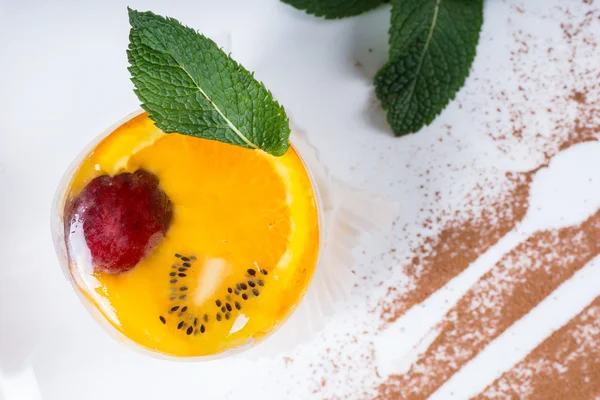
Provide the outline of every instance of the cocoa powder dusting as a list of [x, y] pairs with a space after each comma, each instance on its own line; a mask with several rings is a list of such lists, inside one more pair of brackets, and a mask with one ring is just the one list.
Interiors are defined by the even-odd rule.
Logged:
[[478, 400], [504, 398], [520, 398], [553, 400], [576, 399], [597, 399], [600, 395], [600, 320], [600, 297], [598, 297], [583, 311], [554, 333], [528, 355], [525, 359], [503, 375], [473, 399]]
[[[409, 264], [404, 267], [406, 274], [414, 280], [412, 289], [404, 292], [391, 299], [383, 299], [381, 303], [381, 319], [387, 322], [393, 322], [404, 314], [407, 310], [420, 303], [465, 269], [514, 227], [524, 217], [528, 207], [528, 196], [532, 173], [506, 174], [507, 191], [500, 194], [491, 206], [473, 210], [473, 199], [463, 212], [468, 216], [467, 220], [451, 221], [436, 237], [427, 237], [422, 245], [415, 251], [415, 255]], [[394, 293], [395, 289], [391, 288], [389, 293]]]
[[[584, 141], [597, 140], [598, 129], [597, 118], [597, 108], [592, 105], [598, 98], [598, 70], [580, 66], [586, 59], [582, 54], [596, 54], [598, 45], [597, 40], [591, 26], [596, 23], [600, 13], [597, 9], [592, 9], [579, 16], [572, 15], [568, 9], [556, 8], [549, 13], [558, 15], [537, 15], [538, 19], [557, 19], [569, 21], [559, 23], [563, 39], [554, 43], [548, 39], [543, 40], [521, 30], [513, 31], [512, 35], [517, 47], [511, 54], [510, 61], [513, 74], [518, 77], [520, 84], [516, 90], [508, 92], [504, 84], [489, 82], [492, 87], [499, 87], [489, 95], [499, 102], [505, 103], [504, 107], [497, 109], [492, 121], [486, 123], [490, 137], [497, 141], [499, 148], [508, 154], [520, 146], [527, 146], [534, 156], [541, 153], [546, 159], [574, 144]], [[529, 109], [523, 106], [535, 92], [552, 90], [555, 94], [549, 101], [545, 110]], [[574, 119], [569, 113], [575, 103], [577, 115]], [[532, 66], [527, 56], [531, 50], [535, 58]], [[548, 122], [552, 128], [548, 130]]]
[[455, 373], [478, 354], [481, 350], [550, 294], [560, 285], [600, 253], [600, 210], [581, 225], [562, 229], [537, 232], [509, 253], [487, 273], [479, 281], [446, 316], [435, 329], [440, 332], [436, 339], [406, 374], [393, 376], [379, 388], [379, 399], [399, 398], [409, 400], [425, 400]]
[[[516, 228], [528, 212], [530, 185], [540, 167], [547, 165], [554, 156], [572, 146], [600, 139], [600, 71], [598, 52], [600, 9], [592, 0], [582, 0], [542, 7], [524, 2], [500, 2], [495, 6], [508, 8], [502, 31], [511, 39], [504, 49], [494, 48], [503, 42], [485, 35], [485, 28], [471, 77], [445, 115], [456, 113], [459, 118], [406, 139], [411, 151], [401, 156], [403, 169], [396, 168], [393, 173], [411, 175], [390, 192], [399, 197], [405, 217], [395, 222], [395, 234], [389, 241], [389, 250], [372, 262], [373, 268], [356, 267], [357, 282], [351, 303], [346, 308], [348, 335], [325, 331], [319, 338], [327, 342], [327, 351], [311, 357], [307, 347], [293, 354], [293, 362], [282, 362], [292, 377], [306, 363], [312, 371], [310, 377], [294, 377], [300, 386], [309, 383], [312, 398], [350, 400], [426, 400], [492, 342], [600, 253], [600, 209], [578, 226], [536, 231], [505, 255], [467, 291], [435, 327], [436, 338], [402, 373], [382, 374], [374, 343], [390, 326], [468, 268], [512, 230]], [[479, 399], [600, 399], [600, 298], [554, 334], [475, 398]], [[397, 165], [403, 144], [392, 143], [382, 165], [386, 171]], [[498, 72], [505, 70], [512, 72], [510, 80]], [[472, 115], [476, 116], [470, 123], [460, 124]], [[483, 69], [476, 63], [483, 58]]]
[[[600, 253], [600, 210], [579, 226], [537, 232], [503, 257], [452, 309], [434, 329], [440, 333], [423, 354], [414, 362], [406, 373], [391, 376], [378, 386], [377, 399], [425, 400], [495, 339]], [[499, 150], [509, 156], [524, 151], [533, 160], [537, 160], [536, 167], [545, 165], [558, 153], [580, 143], [598, 140], [600, 133], [600, 70], [572, 60], [582, 60], [581, 53], [596, 57], [598, 45], [592, 27], [600, 18], [600, 9], [590, 9], [576, 14], [567, 8], [558, 7], [536, 17], [545, 20], [557, 20], [562, 36], [561, 41], [542, 40], [520, 29], [512, 32], [516, 47], [510, 61], [514, 73], [522, 83], [508, 94], [505, 85], [489, 82], [491, 88], [501, 88], [489, 95], [504, 106], [494, 108], [497, 115], [485, 124]], [[527, 198], [533, 171], [519, 175], [519, 184], [505, 190], [498, 200], [474, 211], [472, 201], [465, 202], [460, 214], [470, 216], [467, 220], [457, 217], [438, 234], [427, 238], [424, 244], [415, 250], [415, 257], [403, 267], [413, 283], [408, 290], [390, 288], [389, 295], [394, 297], [381, 300], [380, 307], [384, 327], [401, 317], [408, 310], [424, 300], [464, 270], [517, 224], [527, 212]], [[576, 335], [578, 318], [556, 333], [513, 370], [508, 372], [481, 395], [487, 398], [578, 399], [600, 397], [600, 382], [598, 362], [599, 347], [596, 342], [598, 333], [598, 303], [592, 306], [596, 321], [588, 315], [586, 329], [596, 330], [593, 336]], [[527, 108], [530, 98], [542, 90], [548, 90], [553, 80], [560, 83], [545, 110]], [[525, 61], [530, 54], [540, 60], [540, 53], [548, 60], [532, 65]], [[538, 365], [557, 361], [536, 379]], [[547, 76], [548, 63], [556, 69], [556, 76]], [[507, 203], [510, 212], [504, 214], [498, 205]], [[519, 14], [536, 14], [519, 7]]]
[[[475, 211], [472, 198], [465, 202], [460, 210], [461, 216], [449, 221], [441, 232], [425, 239], [424, 243], [414, 251], [415, 255], [403, 268], [414, 281], [410, 290], [397, 294], [397, 288], [391, 286], [389, 292], [396, 295], [393, 299], [383, 298], [380, 305], [382, 319], [388, 323], [400, 318], [408, 309], [421, 302], [462, 271], [479, 256], [492, 246], [521, 220], [527, 208], [527, 191], [532, 173], [508, 175], [508, 179], [517, 183], [503, 192], [500, 199], [484, 199], [489, 203]], [[564, 70], [580, 89], [565, 89], [550, 102], [567, 111], [570, 104], [576, 104], [575, 116], [571, 117], [566, 113], [554, 112], [552, 107], [546, 110], [552, 129], [543, 135], [534, 131], [537, 123], [530, 123], [535, 112], [522, 107], [528, 92], [544, 88], [547, 77], [528, 76], [523, 69], [521, 58], [528, 54], [526, 40], [533, 41], [533, 37], [519, 30], [512, 35], [519, 46], [512, 59], [514, 73], [528, 83], [529, 90], [519, 86], [510, 99], [503, 88], [489, 95], [506, 105], [496, 109], [498, 113], [509, 112], [509, 132], [502, 130], [503, 121], [499, 116], [495, 122], [499, 128], [495, 134], [490, 134], [500, 150], [509, 153], [525, 141], [532, 158], [539, 154], [537, 167], [544, 165], [557, 153], [579, 143], [598, 140], [600, 130], [600, 79], [595, 79], [594, 73], [600, 75], [600, 71], [575, 71], [573, 65]], [[585, 14], [581, 21], [561, 25], [564, 42], [569, 45], [566, 56], [573, 58], [582, 47], [577, 40], [587, 33], [586, 29], [600, 14], [598, 9]], [[585, 42], [590, 51], [596, 50], [597, 44], [592, 38], [586, 38]], [[495, 185], [507, 185], [498, 181]], [[492, 129], [491, 123], [487, 123], [487, 127]]]

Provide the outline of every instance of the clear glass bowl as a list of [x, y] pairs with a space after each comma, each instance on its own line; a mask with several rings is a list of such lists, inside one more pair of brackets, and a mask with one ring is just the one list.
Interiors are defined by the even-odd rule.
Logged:
[[[145, 347], [132, 340], [113, 326], [92, 301], [90, 301], [84, 292], [82, 278], [69, 267], [69, 259], [65, 240], [63, 215], [67, 193], [72, 178], [86, 156], [106, 137], [126, 122], [143, 113], [141, 109], [128, 115], [108, 128], [98, 136], [83, 149], [70, 165], [64, 174], [56, 190], [51, 211], [51, 231], [55, 249], [59, 263], [66, 278], [72, 285], [82, 303], [98, 323], [114, 338], [128, 347], [144, 354], [159, 358], [182, 360], [206, 360], [219, 359], [239, 354], [254, 347], [275, 333], [294, 313], [297, 307], [292, 308], [284, 320], [280, 321], [272, 331], [258, 340], [249, 339], [247, 343], [220, 353], [206, 356], [182, 357], [168, 355]], [[320, 238], [317, 265], [311, 279], [314, 279], [315, 273], [321, 267], [324, 242], [323, 207], [318, 186], [323, 186], [324, 181], [317, 185], [309, 166], [301, 157], [312, 184], [317, 202], [317, 210], [319, 221], [319, 230]], [[292, 145], [302, 157], [294, 143], [297, 140], [303, 140], [292, 135]], [[302, 302], [307, 290], [301, 296], [299, 302]]]

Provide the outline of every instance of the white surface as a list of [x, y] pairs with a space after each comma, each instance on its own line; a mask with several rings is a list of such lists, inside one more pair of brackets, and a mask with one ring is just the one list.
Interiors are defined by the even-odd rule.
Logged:
[[[17, 396], [18, 400], [36, 399], [29, 368], [33, 368], [43, 399], [57, 400], [146, 399], [321, 399], [325, 394], [313, 391], [312, 364], [327, 347], [335, 346], [334, 338], [375, 323], [364, 309], [383, 290], [376, 282], [389, 278], [378, 253], [394, 245], [401, 251], [406, 244], [382, 241], [365, 255], [361, 268], [372, 271], [377, 280], [363, 282], [347, 306], [340, 309], [323, 334], [294, 354], [294, 365], [285, 368], [282, 359], [256, 362], [234, 359], [201, 364], [177, 363], [152, 359], [131, 352], [114, 342], [89, 316], [62, 275], [54, 255], [49, 230], [49, 210], [53, 193], [62, 173], [81, 148], [106, 127], [138, 107], [128, 76], [125, 51], [128, 41], [127, 6], [174, 17], [212, 37], [231, 32], [233, 56], [264, 81], [319, 150], [325, 163], [336, 178], [401, 201], [405, 223], [418, 223], [419, 210], [427, 201], [417, 189], [424, 182], [417, 173], [425, 171], [431, 158], [450, 163], [468, 160], [478, 169], [527, 170], [538, 165], [541, 157], [517, 146], [510, 156], [499, 152], [479, 123], [486, 118], [457, 105], [468, 97], [469, 104], [487, 104], [490, 100], [474, 78], [434, 124], [418, 134], [400, 139], [391, 138], [373, 101], [371, 79], [386, 58], [387, 7], [361, 17], [340, 21], [325, 21], [309, 17], [275, 0], [116, 1], [24, 1], [0, 0], [0, 188], [0, 369], [3, 379], [21, 375], [31, 395]], [[506, 62], [511, 37], [506, 34], [506, 16], [514, 12], [510, 2], [487, 1], [485, 28], [473, 76], [506, 82], [507, 92], [517, 87]], [[462, 374], [448, 384], [458, 399], [487, 384], [495, 373], [485, 369], [494, 363], [494, 348], [476, 360], [488, 374], [470, 386]], [[552, 314], [542, 307], [521, 325], [535, 330], [536, 336], [523, 343], [530, 347], [546, 335]], [[468, 172], [449, 171], [429, 187], [474, 183], [475, 177]], [[546, 21], [515, 15], [514, 22], [554, 37], [560, 33]], [[560, 289], [573, 294], [580, 281], [588, 299], [600, 292], [584, 282], [586, 276], [598, 278], [594, 266]], [[442, 141], [445, 124], [452, 125], [456, 136], [462, 140], [460, 155]], [[578, 313], [585, 302], [569, 302], [566, 294], [561, 302], [561, 321]], [[563, 83], [550, 81], [546, 90], [530, 101], [544, 102]], [[541, 9], [561, 1], [531, 0], [528, 6]], [[349, 386], [327, 389], [331, 391], [352, 392], [351, 379], [338, 378]], [[525, 355], [517, 339], [509, 343]], [[535, 126], [542, 131], [546, 123], [541, 117]], [[13, 400], [6, 389], [0, 399]], [[356, 371], [337, 371], [354, 378]]]

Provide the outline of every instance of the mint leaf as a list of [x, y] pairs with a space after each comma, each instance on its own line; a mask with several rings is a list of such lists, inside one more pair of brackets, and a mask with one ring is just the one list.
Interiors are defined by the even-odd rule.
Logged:
[[134, 91], [157, 126], [166, 133], [176, 132], [202, 138], [217, 140], [253, 149], [260, 149], [277, 156], [284, 154], [289, 147], [289, 122], [284, 110], [273, 98], [271, 93], [243, 67], [228, 56], [211, 40], [171, 18], [165, 18], [149, 12], [139, 12], [129, 8], [129, 17], [131, 26], [129, 47], [127, 52], [130, 65], [129, 70], [135, 87]]
[[288, 4], [298, 9], [303, 10], [310, 14], [328, 19], [335, 19], [358, 15], [363, 13], [389, 1], [390, 0], [283, 0], [281, 1]]
[[483, 19], [483, 0], [397, 0], [392, 10], [391, 20], [389, 61], [375, 76], [376, 94], [387, 113], [387, 118], [394, 132], [398, 136], [414, 132], [431, 123], [436, 116], [442, 111], [463, 85], [468, 74], [476, 53], [476, 48]]

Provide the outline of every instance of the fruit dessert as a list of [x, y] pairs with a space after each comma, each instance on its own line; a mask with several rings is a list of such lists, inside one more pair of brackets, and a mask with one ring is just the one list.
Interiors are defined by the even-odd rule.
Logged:
[[209, 356], [257, 343], [278, 328], [302, 300], [316, 267], [320, 248], [319, 212], [311, 180], [300, 157], [289, 143], [290, 127], [284, 110], [260, 81], [206, 37], [173, 19], [129, 9], [130, 41], [127, 53], [134, 90], [145, 112], [137, 114], [113, 130], [91, 149], [59, 188], [55, 202], [64, 236], [55, 242], [59, 256], [85, 300], [110, 327], [146, 349], [177, 357]]
[[65, 198], [64, 223], [70, 271], [79, 289], [115, 328], [131, 340], [149, 349], [174, 356], [201, 356], [215, 354], [262, 338], [278, 327], [294, 309], [305, 293], [316, 266], [319, 249], [318, 209], [310, 180], [302, 161], [292, 147], [281, 157], [220, 142], [184, 135], [164, 133], [143, 113], [123, 124], [101, 141], [85, 158], [72, 177]]

